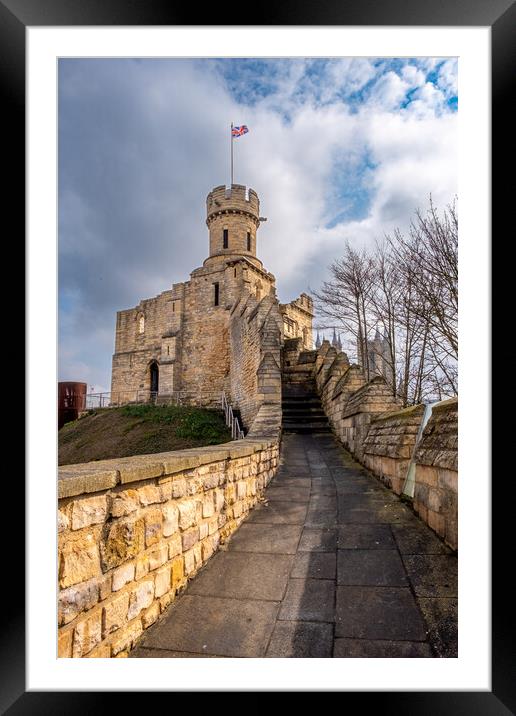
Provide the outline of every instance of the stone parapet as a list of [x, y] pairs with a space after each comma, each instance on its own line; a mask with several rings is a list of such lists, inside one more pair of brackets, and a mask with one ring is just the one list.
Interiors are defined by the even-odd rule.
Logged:
[[247, 439], [203, 448], [59, 467], [58, 554], [59, 573], [58, 622], [58, 657], [125, 657], [144, 630], [155, 622], [201, 567], [237, 528], [256, 503], [275, 473], [278, 462], [281, 415], [276, 406], [262, 406]]
[[458, 475], [458, 399], [454, 398], [434, 405], [431, 416], [415, 448], [425, 409], [423, 404], [401, 409], [384, 378], [379, 375], [366, 383], [361, 367], [356, 365], [349, 366], [344, 353], [338, 353], [326, 340], [317, 351], [315, 362], [316, 385], [324, 411], [336, 436], [358, 460], [397, 494], [402, 494], [410, 464], [415, 478], [413, 509], [452, 549], [457, 549]]

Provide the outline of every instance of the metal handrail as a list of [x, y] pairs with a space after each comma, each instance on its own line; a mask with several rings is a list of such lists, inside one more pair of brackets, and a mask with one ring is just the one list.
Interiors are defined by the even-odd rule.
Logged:
[[[144, 390], [139, 390], [114, 392], [87, 393], [86, 397], [85, 410], [89, 410], [99, 408], [118, 407], [123, 405], [132, 404], [155, 403], [158, 396], [157, 391]], [[183, 391], [176, 391], [167, 395], [167, 399], [176, 404], [182, 404], [183, 396]]]
[[233, 410], [226, 397], [224, 390], [221, 395], [221, 403], [222, 409], [225, 414], [225, 418], [226, 424], [231, 430], [232, 440], [244, 439], [244, 433], [239, 424], [238, 418], [234, 415]]

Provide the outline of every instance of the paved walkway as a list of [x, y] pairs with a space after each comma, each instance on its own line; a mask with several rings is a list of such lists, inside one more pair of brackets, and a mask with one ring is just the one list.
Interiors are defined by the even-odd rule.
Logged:
[[288, 435], [283, 438], [280, 469], [266, 492], [266, 501], [255, 508], [224, 549], [213, 557], [161, 619], [146, 632], [132, 657], [451, 657], [457, 655], [457, 558], [401, 501], [351, 458], [331, 435]]

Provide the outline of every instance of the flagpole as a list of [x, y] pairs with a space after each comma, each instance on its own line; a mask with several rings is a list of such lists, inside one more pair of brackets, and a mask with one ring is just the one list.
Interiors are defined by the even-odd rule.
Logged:
[[231, 181], [230, 188], [232, 188], [233, 182], [233, 123], [231, 123], [231, 131], [230, 129], [231, 137]]

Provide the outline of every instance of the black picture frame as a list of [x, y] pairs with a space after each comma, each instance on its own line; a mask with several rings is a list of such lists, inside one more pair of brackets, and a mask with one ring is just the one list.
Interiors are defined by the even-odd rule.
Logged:
[[[201, 24], [198, 8], [162, 0], [0, 0], [0, 79], [4, 151], [12, 152], [12, 160], [4, 164], [4, 177], [9, 176], [3, 193], [4, 205], [14, 217], [12, 248], [24, 246], [25, 186], [25, 31], [28, 26], [174, 25], [243, 25], [482, 26], [492, 28], [492, 236], [501, 235], [504, 227], [514, 235], [508, 215], [513, 203], [514, 183], [504, 177], [507, 164], [514, 173], [514, 152], [509, 151], [514, 127], [514, 113], [507, 110], [515, 75], [515, 50], [516, 6], [512, 0], [314, 0], [285, 0], [278, 4], [256, 2], [251, 5], [252, 16], [246, 16], [242, 8], [228, 5], [227, 17], [221, 15], [219, 3], [203, 7]], [[433, 715], [437, 714], [500, 716], [516, 712], [516, 647], [512, 594], [506, 581], [513, 550], [506, 546], [512, 544], [506, 526], [511, 524], [514, 489], [512, 473], [494, 469], [497, 461], [493, 459], [492, 514], [493, 562], [492, 625], [492, 691], [460, 692], [343, 692], [341, 706], [348, 707], [358, 696], [360, 708], [378, 708], [384, 713]], [[108, 692], [72, 692], [27, 692], [25, 688], [25, 618], [23, 596], [23, 577], [21, 570], [15, 593], [10, 589], [11, 602], [5, 612], [0, 640], [0, 711], [14, 716], [27, 713], [38, 714], [103, 713], [112, 707], [113, 694]], [[492, 443], [492, 455], [503, 454], [503, 448], [510, 448], [509, 427], [499, 425]], [[500, 258], [497, 287], [511, 287], [510, 263]], [[10, 504], [24, 504], [24, 486], [21, 478], [9, 498]], [[499, 314], [507, 304], [502, 290], [492, 304], [492, 316]], [[514, 357], [514, 348], [502, 351], [509, 361]], [[493, 378], [493, 397], [499, 393]], [[138, 705], [138, 694], [132, 694], [131, 699]]]

